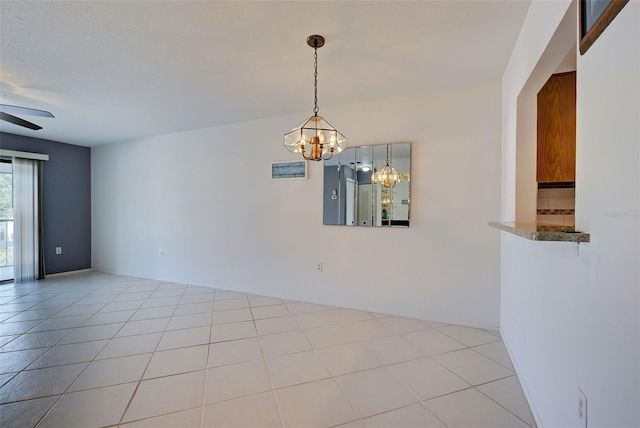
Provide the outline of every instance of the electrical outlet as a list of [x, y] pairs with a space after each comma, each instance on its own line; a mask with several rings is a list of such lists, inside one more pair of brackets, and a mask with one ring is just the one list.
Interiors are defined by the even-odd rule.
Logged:
[[55, 249], [56, 255], [61, 255], [62, 253], [62, 247], [56, 247]]
[[159, 249], [159, 253], [158, 251], [159, 256], [164, 256], [164, 251], [163, 249]]
[[318, 272], [322, 272], [323, 269], [322, 262], [317, 262], [316, 265], [316, 269]]
[[587, 397], [579, 387], [577, 393], [577, 414], [580, 425], [578, 425], [582, 428], [587, 428]]

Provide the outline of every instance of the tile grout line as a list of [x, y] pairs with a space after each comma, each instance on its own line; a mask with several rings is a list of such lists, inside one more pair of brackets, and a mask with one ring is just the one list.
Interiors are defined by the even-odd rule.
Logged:
[[[141, 383], [142, 377], [146, 371], [146, 367], [141, 376], [141, 379], [136, 382], [136, 386], [123, 411], [116, 425], [120, 425], [125, 414], [131, 404], [132, 401], [135, 396], [138, 389]], [[115, 339], [117, 335], [127, 323], [131, 321], [131, 319], [140, 308], [137, 308], [131, 315], [123, 324], [116, 334], [111, 338], [105, 347]], [[117, 294], [113, 299], [111, 299], [110, 303], [114, 303], [114, 301], [119, 295], [125, 294], [126, 290], [121, 293]], [[147, 367], [150, 362], [152, 357], [151, 357], [147, 363]], [[103, 348], [100, 352], [101, 352], [105, 349]], [[96, 357], [100, 354], [98, 353]], [[153, 352], [155, 352], [155, 348], [154, 350]], [[113, 311], [116, 312], [118, 311]], [[94, 360], [95, 362], [95, 357]]]
[[[345, 393], [336, 380], [336, 376], [333, 375], [323, 360], [318, 352], [318, 349], [311, 344], [304, 334], [303, 330], [299, 329], [307, 341], [311, 346], [316, 356], [322, 365], [330, 376], [330, 377], [325, 379], [330, 379], [337, 388], [341, 395], [344, 400], [349, 406], [356, 418], [352, 421], [343, 422], [338, 425], [342, 425], [346, 423], [350, 423], [356, 421], [361, 421], [362, 419], [361, 417], [350, 400], [346, 397]], [[332, 318], [331, 314], [326, 314]]]
[[[120, 418], [118, 423], [116, 425], [120, 426], [123, 422], [124, 418], [132, 403], [144, 379], [144, 376], [149, 367], [154, 356], [162, 339], [162, 337], [166, 331], [166, 327], [167, 327], [170, 321], [169, 321], [162, 332], [160, 338], [156, 344], [154, 349], [151, 353], [151, 356], [145, 367], [145, 369], [143, 370], [139, 380], [138, 380], [135, 388]], [[135, 311], [130, 318], [133, 317], [138, 310], [142, 309], [142, 306]], [[177, 308], [178, 304], [176, 304], [173, 312], [171, 313], [173, 314]], [[180, 297], [180, 301], [184, 295], [186, 288], [182, 295]], [[161, 282], [156, 289], [162, 284]], [[148, 332], [143, 335], [149, 334]], [[127, 335], [123, 337], [128, 337]]]
[[[250, 306], [250, 310], [252, 317], [253, 323], [256, 330], [256, 336], [262, 357], [262, 362], [268, 377], [271, 388], [271, 394], [276, 404], [276, 408], [278, 412], [278, 416], [280, 421], [280, 426], [283, 427], [285, 426], [284, 421], [281, 405], [275, 392], [273, 381], [269, 367], [267, 363], [267, 358], [264, 353], [260, 339], [257, 330], [256, 320], [254, 317], [253, 309]], [[286, 312], [289, 312], [288, 307]]]
[[[508, 367], [501, 362], [493, 358], [482, 353], [475, 349], [475, 347], [476, 346], [468, 348], [470, 349], [482, 356], [489, 359], [499, 365], [510, 371], [514, 372], [515, 375], [516, 373], [510, 360], [511, 367]], [[507, 352], [507, 358], [511, 359], [510, 358]], [[493, 343], [498, 343], [496, 342], [490, 342]], [[479, 346], [484, 346], [482, 345], [476, 345]]]
[[[484, 384], [475, 386], [474, 387], [477, 391], [489, 399], [509, 413], [513, 415], [515, 417], [520, 420], [528, 426], [531, 427], [528, 423], [521, 418], [512, 411], [486, 394], [481, 390], [476, 387], [480, 386], [497, 381], [509, 378], [510, 376], [509, 376], [504, 378], [493, 380], [495, 381], [488, 382]], [[517, 377], [515, 374], [513, 375]]]
[[209, 330], [207, 349], [207, 357], [205, 361], [205, 376], [203, 388], [203, 393], [201, 405], [200, 416], [200, 422], [199, 426], [202, 428], [204, 423], [204, 415], [206, 403], [207, 387], [208, 380], [209, 374], [209, 360], [211, 356], [211, 344], [212, 336], [214, 329], [214, 318], [215, 296], [217, 293], [217, 289], [214, 289], [214, 298], [211, 313], [212, 314]]

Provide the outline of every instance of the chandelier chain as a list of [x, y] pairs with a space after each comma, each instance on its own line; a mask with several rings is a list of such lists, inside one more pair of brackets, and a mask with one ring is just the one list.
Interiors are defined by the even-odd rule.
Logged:
[[314, 107], [313, 111], [316, 116], [319, 110], [318, 106], [317, 93], [317, 79], [318, 75], [317, 68], [317, 47], [318, 46], [314, 47]]

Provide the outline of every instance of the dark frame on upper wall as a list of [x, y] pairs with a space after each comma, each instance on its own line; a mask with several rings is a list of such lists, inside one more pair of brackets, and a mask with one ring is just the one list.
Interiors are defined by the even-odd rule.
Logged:
[[583, 55], [602, 33], [626, 4], [630, 0], [579, 0], [579, 21], [580, 41], [579, 46], [580, 54]]

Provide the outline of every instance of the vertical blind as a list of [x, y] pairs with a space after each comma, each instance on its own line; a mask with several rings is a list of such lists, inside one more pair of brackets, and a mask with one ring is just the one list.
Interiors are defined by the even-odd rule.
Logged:
[[14, 233], [14, 264], [15, 276], [14, 280], [16, 283], [33, 281], [43, 277], [43, 269], [41, 257], [40, 208], [41, 204], [40, 177], [41, 161], [14, 157], [13, 161]]

